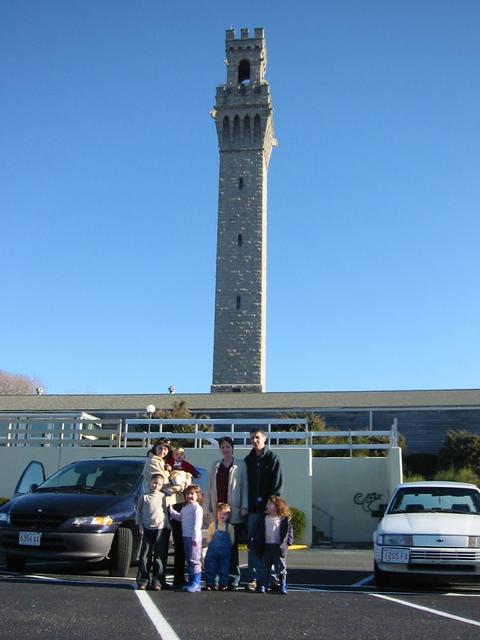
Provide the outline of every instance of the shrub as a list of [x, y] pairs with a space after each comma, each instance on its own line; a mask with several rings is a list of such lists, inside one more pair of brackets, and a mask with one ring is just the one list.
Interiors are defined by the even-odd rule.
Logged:
[[439, 454], [439, 459], [440, 467], [447, 468], [452, 467], [455, 469], [459, 469], [463, 467], [472, 467], [478, 474], [480, 471], [480, 436], [471, 433], [465, 430], [451, 430], [447, 432], [445, 440]]
[[301, 539], [303, 535], [305, 529], [306, 523], [306, 518], [304, 512], [300, 510], [295, 507], [290, 507], [291, 513], [291, 521], [294, 533], [295, 542]]
[[406, 475], [403, 480], [404, 483], [413, 482], [420, 482], [425, 480], [424, 476], [420, 475], [422, 474], [417, 474], [413, 473], [413, 474]]
[[464, 467], [456, 469], [452, 466], [447, 469], [441, 470], [436, 473], [433, 480], [438, 480], [462, 482], [472, 483], [476, 485], [480, 485], [480, 478], [474, 469], [470, 467]]
[[7, 503], [10, 499], [6, 497], [0, 497], [0, 507]]

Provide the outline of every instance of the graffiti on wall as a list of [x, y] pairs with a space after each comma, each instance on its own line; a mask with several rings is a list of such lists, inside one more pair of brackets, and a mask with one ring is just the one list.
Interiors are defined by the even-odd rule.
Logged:
[[355, 504], [361, 506], [365, 512], [370, 513], [378, 508], [378, 503], [382, 498], [382, 494], [374, 492], [364, 493], [359, 492], [354, 495], [353, 500]]

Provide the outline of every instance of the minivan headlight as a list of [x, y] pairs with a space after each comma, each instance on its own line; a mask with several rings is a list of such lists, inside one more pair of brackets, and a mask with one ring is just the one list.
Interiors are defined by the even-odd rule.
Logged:
[[74, 518], [72, 524], [77, 526], [82, 525], [108, 526], [113, 524], [113, 519], [109, 516], [86, 516], [82, 517], [78, 517]]
[[399, 534], [379, 534], [377, 538], [377, 544], [381, 545], [392, 546], [413, 546], [413, 540], [411, 535]]

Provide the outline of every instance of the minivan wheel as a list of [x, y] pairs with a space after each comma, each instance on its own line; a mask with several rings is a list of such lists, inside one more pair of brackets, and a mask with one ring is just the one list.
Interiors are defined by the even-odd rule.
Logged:
[[6, 566], [6, 570], [14, 572], [24, 572], [26, 562], [24, 557], [7, 555], [5, 560]]
[[109, 575], [113, 577], [125, 577], [128, 573], [132, 558], [133, 538], [132, 531], [127, 527], [119, 527], [114, 538], [110, 554], [110, 560]]

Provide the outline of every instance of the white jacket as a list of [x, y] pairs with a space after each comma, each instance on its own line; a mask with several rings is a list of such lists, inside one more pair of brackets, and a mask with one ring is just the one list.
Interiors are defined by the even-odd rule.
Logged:
[[[248, 510], [248, 495], [247, 472], [246, 466], [243, 460], [234, 458], [229, 472], [228, 487], [228, 503], [231, 509], [230, 518], [230, 522], [234, 524], [242, 523], [243, 519], [240, 512], [241, 509]], [[215, 516], [217, 500], [216, 475], [222, 460], [213, 462], [209, 472], [204, 500], [204, 509]]]

